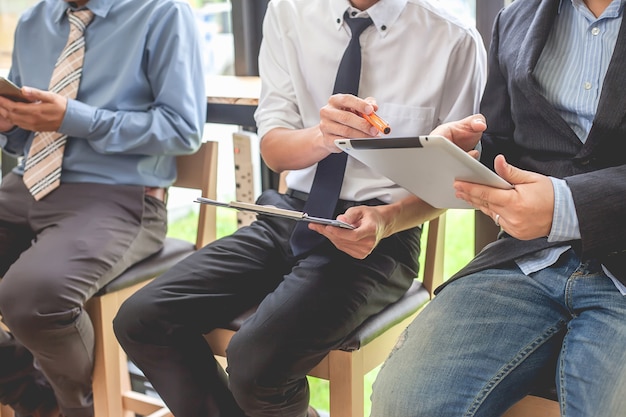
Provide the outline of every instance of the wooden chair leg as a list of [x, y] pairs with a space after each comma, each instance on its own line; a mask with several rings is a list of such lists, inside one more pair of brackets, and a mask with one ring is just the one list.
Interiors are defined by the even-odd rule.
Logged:
[[14, 417], [14, 413], [12, 408], [6, 405], [0, 405], [0, 417]]
[[124, 417], [135, 417], [134, 413], [124, 410], [122, 399], [122, 394], [130, 389], [130, 378], [127, 367], [126, 356], [119, 345], [113, 331], [112, 322], [125, 295], [125, 290], [118, 292], [96, 297], [89, 301], [88, 310], [94, 326], [96, 342], [93, 377], [93, 392], [95, 415], [97, 417], [117, 416]]
[[163, 401], [144, 394], [132, 392], [126, 355], [117, 341], [113, 329], [112, 322], [119, 308], [124, 301], [148, 282], [143, 282], [131, 287], [91, 299], [88, 304], [87, 308], [94, 326], [96, 342], [93, 377], [93, 393], [95, 417], [135, 417], [136, 413], [148, 417], [173, 417], [164, 405]]
[[121, 357], [111, 325], [112, 321], [117, 310], [117, 298], [115, 293], [90, 299], [89, 311], [94, 327], [96, 338], [93, 378], [93, 390], [95, 414], [99, 417], [117, 415], [127, 417], [131, 417], [130, 414], [123, 414], [122, 399], [122, 381]]
[[364, 373], [363, 364], [362, 351], [347, 352], [339, 350], [333, 350], [328, 354], [329, 364], [330, 415], [333, 417], [364, 417], [364, 386], [363, 377]]

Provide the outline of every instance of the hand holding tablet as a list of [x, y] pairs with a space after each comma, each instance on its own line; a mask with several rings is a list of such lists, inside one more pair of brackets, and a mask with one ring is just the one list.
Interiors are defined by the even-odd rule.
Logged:
[[443, 136], [417, 136], [419, 137], [338, 139], [334, 143], [348, 154], [422, 199], [434, 207], [447, 209], [462, 208], [474, 208], [455, 196], [454, 181], [459, 180], [486, 185], [503, 189], [512, 189], [513, 186]]

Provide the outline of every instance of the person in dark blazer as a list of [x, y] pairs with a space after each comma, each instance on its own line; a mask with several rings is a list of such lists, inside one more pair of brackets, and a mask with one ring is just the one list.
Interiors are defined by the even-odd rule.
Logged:
[[[470, 263], [439, 288], [435, 298], [408, 328], [377, 377], [372, 398], [372, 417], [423, 416], [499, 416], [539, 384], [556, 384], [562, 416], [626, 416], [626, 405], [615, 398], [625, 394], [614, 387], [626, 385], [626, 373], [623, 361], [626, 338], [626, 98], [622, 91], [626, 81], [626, 23], [622, 23], [625, 0], [517, 0], [500, 12], [495, 23], [489, 61], [489, 77], [480, 110], [487, 120], [481, 137], [481, 160], [516, 187], [506, 191], [457, 181], [457, 196], [491, 217], [502, 229], [497, 241], [485, 247]], [[605, 404], [614, 404], [613, 409], [602, 414]], [[455, 131], [454, 123], [446, 128]]]

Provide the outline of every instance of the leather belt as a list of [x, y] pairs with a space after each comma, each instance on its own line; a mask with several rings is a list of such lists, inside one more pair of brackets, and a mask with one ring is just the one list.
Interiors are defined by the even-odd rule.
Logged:
[[145, 195], [147, 195], [157, 199], [163, 202], [165, 201], [166, 194], [166, 190], [165, 188], [157, 187], [145, 187]]
[[288, 188], [285, 193], [285, 194], [289, 196], [303, 201], [307, 201], [308, 199], [309, 194], [304, 192]]

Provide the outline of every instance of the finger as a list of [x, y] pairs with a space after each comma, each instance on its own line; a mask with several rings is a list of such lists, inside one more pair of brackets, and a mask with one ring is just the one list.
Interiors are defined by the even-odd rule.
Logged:
[[33, 102], [38, 101], [46, 102], [50, 102], [54, 100], [55, 94], [51, 92], [37, 89], [32, 87], [22, 87], [22, 91], [26, 99], [27, 99]]
[[465, 151], [469, 151], [474, 149], [479, 141], [483, 132], [486, 128], [486, 124], [482, 115], [475, 115], [456, 122], [452, 122], [441, 125], [433, 130], [432, 134], [444, 136], [449, 140]]
[[354, 112], [355, 111], [368, 114], [374, 111], [374, 106], [367, 101], [354, 95], [348, 94], [333, 94], [329, 99], [328, 104], [338, 109], [347, 110]]
[[431, 134], [442, 135], [447, 137], [450, 139], [454, 139], [455, 134], [466, 133], [481, 133], [486, 130], [486, 118], [481, 114], [474, 114], [458, 121], [443, 124], [434, 129]]
[[373, 107], [373, 111], [377, 111], [378, 110], [378, 106], [376, 101], [375, 98], [371, 97], [366, 97], [364, 100], [368, 103]]
[[501, 218], [500, 214], [494, 213], [493, 217], [492, 218], [494, 222], [494, 223], [497, 227], [501, 227], [501, 222], [500, 224]]
[[462, 181], [455, 181], [454, 185], [456, 197], [461, 199], [493, 219], [496, 213], [503, 211], [504, 205], [502, 202], [506, 202], [506, 196], [500, 195], [501, 190]]
[[475, 132], [484, 132], [487, 128], [487, 123], [485, 117], [481, 114], [476, 114], [468, 117], [470, 125], [470, 129]]
[[0, 95], [0, 109], [8, 106], [13, 102], [7, 98], [4, 97]]
[[536, 181], [536, 174], [532, 172], [523, 170], [509, 164], [508, 163], [503, 155], [497, 155], [494, 161], [494, 167], [497, 174], [507, 181], [512, 184], [521, 184], [528, 183]]
[[325, 136], [331, 136], [332, 140], [341, 138], [368, 137], [377, 136], [379, 133], [377, 129], [370, 124], [367, 120], [351, 110], [341, 109], [330, 107], [325, 107], [320, 112], [320, 128]]

